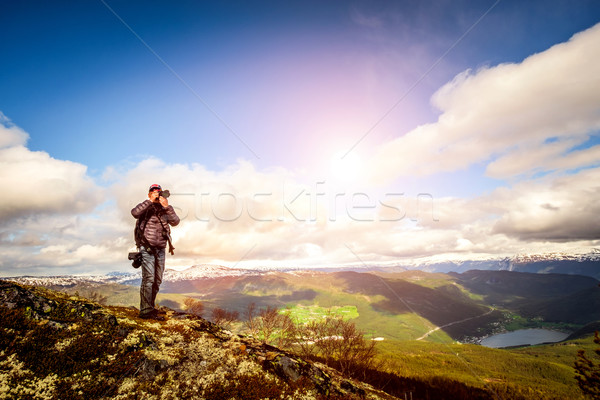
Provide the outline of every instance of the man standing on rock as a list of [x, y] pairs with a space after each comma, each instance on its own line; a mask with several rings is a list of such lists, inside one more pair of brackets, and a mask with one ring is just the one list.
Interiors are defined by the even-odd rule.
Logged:
[[136, 244], [140, 250], [142, 258], [142, 278], [140, 290], [140, 317], [164, 321], [163, 312], [158, 310], [155, 305], [156, 298], [162, 279], [165, 267], [165, 249], [168, 242], [170, 247], [169, 251], [173, 255], [173, 250], [170, 240], [170, 226], [177, 226], [180, 221], [172, 206], [167, 203], [168, 191], [163, 192], [161, 186], [155, 183], [149, 187], [148, 199], [139, 204], [131, 210], [131, 214], [136, 220]]

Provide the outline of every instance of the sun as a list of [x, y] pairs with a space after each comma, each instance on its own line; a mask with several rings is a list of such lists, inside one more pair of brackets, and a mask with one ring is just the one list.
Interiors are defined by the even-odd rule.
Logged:
[[330, 163], [330, 170], [331, 178], [342, 183], [348, 183], [355, 182], [360, 178], [363, 173], [363, 163], [359, 155], [355, 152], [340, 152], [335, 154]]

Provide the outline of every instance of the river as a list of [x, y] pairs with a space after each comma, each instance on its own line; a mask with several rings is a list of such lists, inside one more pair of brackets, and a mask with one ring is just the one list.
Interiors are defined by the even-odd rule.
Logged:
[[481, 345], [493, 348], [499, 348], [523, 345], [532, 345], [536, 344], [561, 341], [567, 338], [570, 334], [566, 333], [544, 329], [522, 329], [514, 331], [495, 335], [484, 338], [481, 342]]

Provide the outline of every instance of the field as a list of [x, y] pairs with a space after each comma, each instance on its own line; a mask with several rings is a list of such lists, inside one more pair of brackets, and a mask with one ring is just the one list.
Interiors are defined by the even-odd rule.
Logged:
[[356, 306], [349, 305], [347, 306], [334, 306], [330, 308], [326, 308], [315, 304], [308, 306], [304, 306], [300, 304], [291, 305], [280, 311], [289, 315], [296, 324], [305, 324], [314, 321], [322, 320], [329, 316], [340, 317], [345, 320], [353, 319], [359, 316]]

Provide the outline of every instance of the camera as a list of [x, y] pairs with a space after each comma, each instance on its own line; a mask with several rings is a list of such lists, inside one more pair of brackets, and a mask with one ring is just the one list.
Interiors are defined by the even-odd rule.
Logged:
[[161, 190], [159, 194], [159, 196], [161, 196], [165, 198], [168, 198], [170, 195], [170, 191], [168, 190]]
[[134, 268], [138, 268], [141, 266], [142, 262], [142, 256], [141, 252], [131, 252], [129, 253], [128, 254], [128, 260], [133, 260], [132, 265]]

